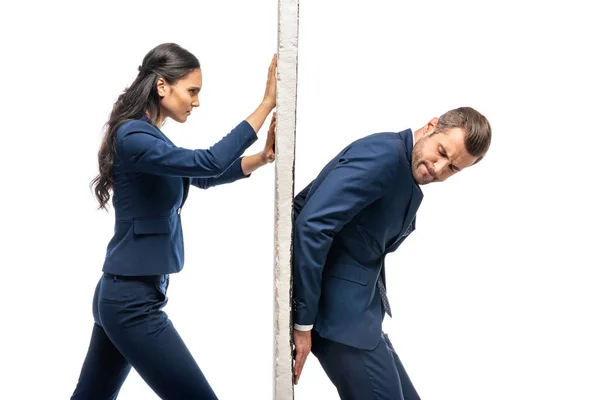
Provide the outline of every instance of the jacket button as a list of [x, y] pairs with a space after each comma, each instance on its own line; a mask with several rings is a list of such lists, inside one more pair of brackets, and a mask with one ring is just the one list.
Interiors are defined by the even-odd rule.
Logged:
[[177, 214], [180, 215], [181, 213], [181, 207], [177, 209]]

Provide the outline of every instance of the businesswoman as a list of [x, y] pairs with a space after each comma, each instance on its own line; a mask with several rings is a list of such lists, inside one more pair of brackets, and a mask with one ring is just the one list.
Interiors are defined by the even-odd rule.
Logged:
[[264, 151], [243, 158], [244, 151], [257, 140], [257, 133], [275, 106], [276, 90], [276, 57], [271, 61], [264, 96], [256, 110], [219, 141], [207, 150], [195, 150], [178, 147], [159, 129], [168, 117], [178, 122], [185, 122], [194, 108], [199, 106], [198, 96], [202, 85], [202, 76], [198, 59], [188, 51], [173, 43], [165, 43], [151, 50], [144, 58], [137, 77], [114, 104], [99, 153], [99, 174], [91, 183], [101, 208], [105, 208], [112, 192], [115, 221], [114, 235], [108, 245], [101, 278], [96, 288], [93, 303], [94, 324], [90, 344], [72, 399], [115, 399], [132, 366], [160, 398], [177, 400], [217, 398], [194, 359], [164, 311], [169, 274], [181, 271], [184, 261], [181, 213], [190, 185], [205, 189], [217, 185], [230, 183], [242, 178], [274, 159], [274, 122], [272, 118]]

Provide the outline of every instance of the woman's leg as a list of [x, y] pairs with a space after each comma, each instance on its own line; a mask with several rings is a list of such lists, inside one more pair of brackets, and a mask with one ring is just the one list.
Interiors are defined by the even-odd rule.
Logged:
[[[131, 366], [119, 351], [115, 347], [107, 336], [97, 320], [94, 324], [90, 343], [86, 357], [82, 367], [79, 379], [71, 399], [74, 400], [115, 400], [119, 391], [131, 368]], [[95, 320], [97, 315], [97, 303], [100, 281], [96, 289], [94, 297], [94, 313]]]
[[126, 278], [113, 276], [105, 278], [103, 289], [100, 294], [99, 305], [99, 316], [110, 339], [146, 382], [162, 399], [171, 400], [202, 399], [208, 400], [217, 398], [196, 362], [167, 315], [162, 309], [166, 303], [166, 284], [168, 277]]

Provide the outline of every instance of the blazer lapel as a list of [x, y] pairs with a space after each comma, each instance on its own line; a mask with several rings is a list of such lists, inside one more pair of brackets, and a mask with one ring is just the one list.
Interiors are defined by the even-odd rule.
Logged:
[[[415, 229], [416, 215], [417, 210], [420, 205], [423, 198], [423, 194], [418, 184], [414, 180], [411, 174], [411, 190], [412, 188], [410, 204], [401, 229], [398, 235], [392, 243], [392, 245], [387, 247], [388, 249], [393, 248], [398, 245], [398, 243]], [[399, 133], [400, 136], [405, 143], [406, 154], [405, 152], [409, 167], [411, 165], [413, 145], [413, 135], [412, 130], [408, 129]]]
[[411, 201], [405, 218], [404, 223], [401, 229], [401, 237], [406, 235], [410, 233], [415, 228], [416, 214], [418, 208], [422, 200], [423, 196], [422, 191], [416, 183], [413, 186]]
[[415, 229], [416, 225], [416, 212], [422, 200], [423, 196], [421, 191], [418, 185], [414, 184], [411, 199], [407, 213], [404, 219], [404, 221], [399, 233], [391, 244], [387, 246], [386, 251], [390, 251], [390, 249], [394, 249], [398, 246], [399, 242], [403, 240], [407, 236]]

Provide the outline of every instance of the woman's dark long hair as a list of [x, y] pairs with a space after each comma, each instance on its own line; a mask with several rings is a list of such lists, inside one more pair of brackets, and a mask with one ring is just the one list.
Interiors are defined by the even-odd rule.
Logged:
[[105, 133], [98, 154], [99, 174], [91, 181], [90, 185], [99, 203], [99, 209], [103, 208], [107, 210], [106, 206], [110, 198], [110, 192], [113, 186], [113, 171], [116, 149], [116, 134], [119, 126], [128, 120], [137, 119], [146, 114], [152, 122], [158, 121], [161, 116], [160, 99], [157, 90], [157, 80], [162, 77], [168, 84], [173, 84], [194, 70], [201, 68], [198, 59], [192, 54], [175, 43], [165, 43], [156, 47], [146, 54], [143, 60], [142, 65], [138, 67], [139, 74], [130, 86], [120, 95], [114, 104], [108, 121], [105, 125]]

